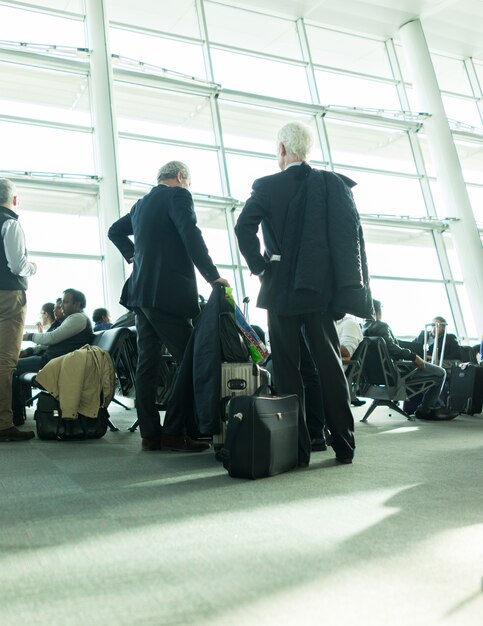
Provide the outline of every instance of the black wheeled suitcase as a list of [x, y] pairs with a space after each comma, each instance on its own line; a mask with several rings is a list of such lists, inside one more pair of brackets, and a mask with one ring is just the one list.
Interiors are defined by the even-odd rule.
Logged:
[[223, 464], [231, 477], [253, 479], [276, 475], [296, 468], [298, 464], [298, 435], [299, 401], [297, 395], [277, 396], [256, 396], [236, 396], [228, 403], [228, 420], [225, 444], [220, 453]]
[[218, 459], [218, 453], [225, 441], [226, 426], [228, 417], [227, 410], [228, 403], [232, 397], [242, 395], [254, 395], [257, 389], [270, 385], [270, 373], [265, 369], [252, 362], [239, 362], [237, 363], [222, 363], [221, 370], [221, 387], [220, 420], [219, 433], [213, 435], [213, 446]]
[[463, 364], [453, 365], [451, 372], [449, 402], [449, 406], [452, 411], [457, 411], [471, 415], [481, 413], [483, 406], [483, 367], [470, 363], [461, 363]]

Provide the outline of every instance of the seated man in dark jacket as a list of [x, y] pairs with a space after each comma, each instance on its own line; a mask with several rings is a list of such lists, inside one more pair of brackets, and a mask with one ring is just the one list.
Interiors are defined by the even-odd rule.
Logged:
[[63, 292], [62, 309], [65, 319], [56, 329], [48, 333], [24, 333], [23, 341], [31, 341], [46, 348], [40, 354], [19, 359], [13, 381], [13, 394], [12, 405], [15, 421], [23, 421], [24, 404], [21, 385], [18, 379], [19, 374], [29, 372], [38, 372], [47, 362], [56, 357], [64, 355], [81, 347], [86, 344], [90, 344], [93, 336], [91, 322], [83, 311], [86, 305], [86, 299], [83, 293], [74, 289], [67, 289]]
[[[435, 316], [432, 321], [432, 330], [427, 339], [428, 343], [428, 349], [426, 357], [427, 360], [431, 360], [437, 335], [437, 355], [440, 356], [441, 354], [443, 342], [444, 330], [447, 325], [446, 319], [440, 316]], [[446, 334], [444, 353], [443, 358], [446, 360], [461, 360], [461, 351], [456, 336], [453, 334]], [[424, 342], [424, 329], [415, 340], [415, 342], [423, 344]]]
[[416, 417], [423, 419], [440, 418], [450, 417], [450, 412], [441, 406], [439, 399], [446, 377], [446, 373], [444, 369], [438, 366], [426, 362], [416, 354], [408, 349], [400, 347], [389, 325], [381, 321], [382, 315], [382, 307], [381, 302], [377, 300], [373, 300], [376, 320], [366, 320], [362, 326], [363, 335], [369, 337], [383, 337], [387, 345], [388, 351], [392, 359], [396, 362], [396, 366], [400, 363], [411, 362], [419, 368], [410, 376], [410, 379], [428, 377], [436, 377], [439, 383], [431, 387], [426, 391], [420, 404], [415, 413]]

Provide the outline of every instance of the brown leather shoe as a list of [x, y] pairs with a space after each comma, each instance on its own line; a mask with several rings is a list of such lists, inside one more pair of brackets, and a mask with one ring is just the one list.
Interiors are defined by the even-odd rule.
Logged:
[[145, 437], [147, 438], [142, 438], [142, 450], [145, 451], [157, 451], [161, 450], [161, 441], [160, 437]]
[[14, 426], [6, 429], [0, 430], [0, 442], [26, 441], [35, 437], [34, 431], [22, 431]]
[[210, 445], [204, 442], [196, 441], [185, 435], [163, 435], [161, 438], [161, 447], [164, 449], [169, 449], [173, 451], [186, 452], [200, 452], [208, 449]]

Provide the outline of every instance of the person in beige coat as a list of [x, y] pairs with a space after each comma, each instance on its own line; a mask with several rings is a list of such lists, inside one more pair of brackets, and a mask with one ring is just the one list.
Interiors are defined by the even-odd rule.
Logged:
[[42, 368], [36, 376], [36, 381], [49, 393], [59, 401], [63, 419], [76, 419], [79, 413], [87, 417], [96, 418], [100, 407], [107, 407], [114, 396], [115, 380], [115, 374], [113, 362], [109, 353], [96, 346], [86, 345], [79, 349], [51, 360]]

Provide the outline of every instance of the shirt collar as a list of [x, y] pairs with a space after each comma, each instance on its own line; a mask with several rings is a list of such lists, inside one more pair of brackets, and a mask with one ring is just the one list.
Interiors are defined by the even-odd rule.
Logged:
[[299, 161], [295, 162], [292, 162], [288, 164], [285, 168], [285, 171], [289, 168], [293, 166], [298, 166], [302, 165], [303, 161]]

